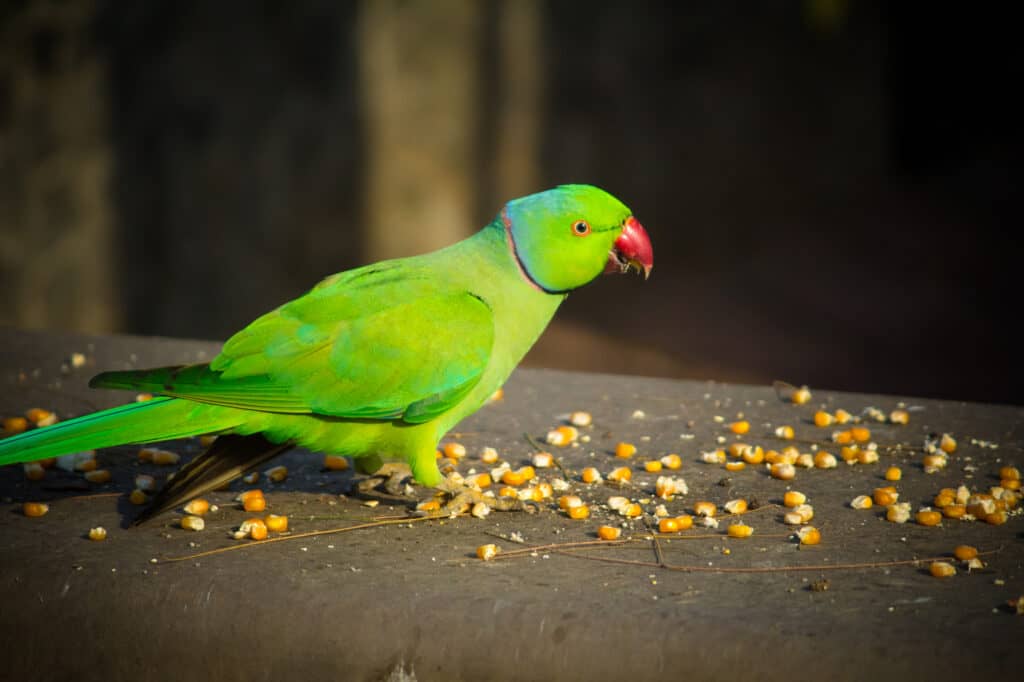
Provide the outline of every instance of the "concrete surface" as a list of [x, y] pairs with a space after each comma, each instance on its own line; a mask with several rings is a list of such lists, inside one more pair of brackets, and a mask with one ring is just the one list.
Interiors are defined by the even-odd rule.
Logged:
[[[883, 456], [878, 464], [801, 471], [789, 483], [770, 478], [760, 466], [733, 473], [700, 460], [700, 452], [737, 440], [715, 416], [731, 421], [741, 412], [753, 427], [741, 440], [778, 448], [773, 426], [792, 424], [802, 450], [832, 433], [809, 422], [819, 404], [859, 414], [868, 405], [890, 411], [901, 398], [815, 391], [810, 406], [781, 403], [771, 388], [521, 369], [505, 386], [505, 397], [463, 422], [454, 436], [469, 452], [458, 470], [486, 470], [477, 453], [493, 445], [514, 467], [528, 462], [532, 450], [522, 434], [541, 439], [572, 410], [590, 410], [595, 420], [579, 447], [554, 448], [577, 493], [595, 503], [591, 519], [572, 521], [548, 503], [539, 514], [509, 513], [398, 525], [282, 541], [184, 561], [166, 560], [245, 542], [227, 536], [248, 515], [230, 501], [245, 484], [209, 496], [219, 507], [200, 534], [175, 528], [176, 513], [141, 528], [123, 528], [134, 511], [125, 496], [136, 473], [166, 474], [170, 469], [137, 463], [134, 446], [100, 451], [99, 460], [115, 474], [110, 484], [86, 485], [78, 475], [51, 470], [43, 481], [26, 481], [19, 465], [0, 469], [0, 632], [6, 648], [2, 678], [39, 680], [334, 679], [496, 680], [713, 679], [794, 680], [928, 679], [1019, 674], [1024, 622], [1006, 604], [1024, 593], [1024, 521], [1018, 513], [1002, 526], [946, 520], [939, 528], [887, 523], [880, 510], [853, 511], [848, 500], [883, 484], [882, 473], [892, 463], [902, 467], [901, 499], [924, 507], [940, 488], [965, 483], [976, 489], [998, 484], [997, 469], [1008, 462], [1024, 465], [1024, 410], [1016, 407], [904, 399], [913, 408], [909, 425], [870, 424]], [[780, 502], [786, 488], [804, 491], [813, 505], [823, 544], [800, 550], [775, 506], [751, 512], [743, 520], [756, 529], [749, 540], [725, 539], [726, 519], [718, 530], [701, 529], [658, 540], [663, 564], [700, 568], [701, 572], [662, 568], [651, 540], [576, 552], [591, 557], [623, 559], [651, 565], [598, 562], [552, 550], [484, 563], [473, 556], [477, 546], [494, 541], [508, 554], [525, 546], [494, 537], [518, 532], [529, 546], [591, 540], [598, 525], [624, 521], [600, 505], [615, 493], [650, 500], [656, 475], [643, 472], [642, 461], [672, 452], [680, 453], [690, 493], [664, 503], [673, 514], [690, 511], [695, 500], [757, 499], [763, 505]], [[11, 416], [40, 405], [67, 417], [132, 399], [133, 395], [88, 390], [85, 382], [97, 371], [207, 360], [218, 350], [215, 343], [128, 337], [94, 337], [0, 329], [0, 416]], [[294, 450], [279, 458], [291, 473], [282, 485], [262, 484], [272, 512], [289, 515], [292, 533], [344, 527], [406, 512], [405, 502], [380, 495], [381, 506], [368, 508], [353, 490], [356, 473], [322, 471], [320, 455]], [[963, 542], [985, 551], [986, 568], [940, 580], [928, 575], [927, 564], [797, 571], [799, 567], [895, 561], [946, 555]], [[925, 435], [953, 433], [960, 444], [946, 471], [927, 476], [919, 464]], [[605, 473], [623, 462], [634, 469], [632, 488], [580, 484], [579, 470], [592, 464]], [[23, 500], [49, 501], [50, 514], [34, 520], [21, 515]], [[640, 452], [626, 463], [611, 454], [618, 441], [635, 442]], [[100, 524], [110, 531], [105, 542], [90, 542], [84, 534]], [[646, 536], [642, 519], [625, 523], [624, 535]], [[199, 451], [198, 442], [168, 444], [187, 457]], [[80, 369], [61, 366], [76, 351], [87, 357]], [[547, 481], [561, 474], [548, 469], [539, 475]], [[762, 572], [712, 572], [719, 568]]]

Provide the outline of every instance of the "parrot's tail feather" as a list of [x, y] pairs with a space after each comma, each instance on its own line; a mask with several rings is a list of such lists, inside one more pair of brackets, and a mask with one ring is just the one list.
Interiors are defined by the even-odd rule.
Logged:
[[74, 452], [118, 445], [168, 440], [222, 431], [239, 425], [245, 419], [240, 411], [213, 407], [167, 397], [156, 397], [149, 401], [133, 403], [101, 411], [40, 428], [0, 440], [0, 465], [32, 461]]
[[224, 435], [217, 438], [211, 446], [174, 475], [160, 491], [146, 509], [133, 521], [133, 525], [138, 525], [165, 511], [172, 509], [186, 501], [223, 485], [251, 470], [293, 446], [290, 442], [279, 444], [272, 443], [261, 435]]

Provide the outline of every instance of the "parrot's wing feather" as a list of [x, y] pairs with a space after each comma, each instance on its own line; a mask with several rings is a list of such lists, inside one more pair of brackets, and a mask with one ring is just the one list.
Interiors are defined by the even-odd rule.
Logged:
[[[488, 363], [494, 335], [493, 315], [487, 303], [467, 291], [441, 292], [390, 305], [381, 302], [395, 299], [387, 295], [366, 301], [362, 313], [347, 319], [324, 319], [323, 311], [301, 299], [261, 317], [227, 343], [221, 354], [211, 364], [135, 372], [113, 372], [98, 376], [91, 385], [112, 388], [130, 388], [238, 408], [287, 413], [308, 413], [349, 418], [400, 419], [417, 424], [431, 419], [455, 405], [476, 385]], [[301, 314], [307, 310], [317, 310], [315, 322]], [[319, 287], [307, 296], [320, 294]]]

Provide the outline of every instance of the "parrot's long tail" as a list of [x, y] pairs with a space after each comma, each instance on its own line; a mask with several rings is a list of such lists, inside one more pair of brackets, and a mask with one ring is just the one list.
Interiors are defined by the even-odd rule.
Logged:
[[244, 421], [243, 413], [237, 410], [166, 397], [157, 397], [148, 401], [128, 404], [61, 422], [0, 440], [0, 465], [33, 461], [67, 453], [125, 444], [143, 443], [181, 438], [231, 429]]

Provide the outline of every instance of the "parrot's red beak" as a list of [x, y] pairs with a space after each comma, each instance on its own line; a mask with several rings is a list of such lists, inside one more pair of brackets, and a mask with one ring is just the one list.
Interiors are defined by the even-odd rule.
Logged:
[[609, 253], [608, 261], [604, 273], [627, 272], [632, 266], [644, 274], [646, 280], [653, 266], [653, 249], [649, 238], [644, 228], [635, 217], [630, 216], [624, 223], [622, 232], [615, 241], [612, 249]]

